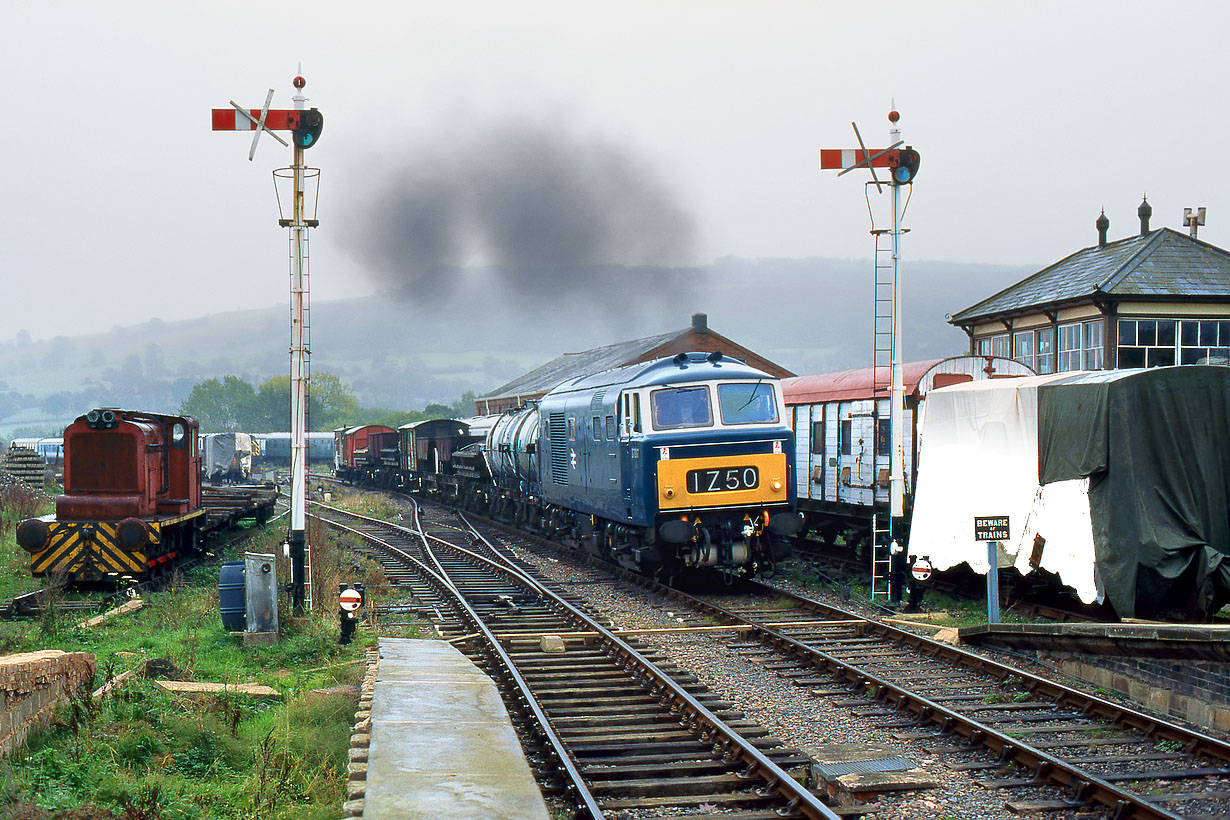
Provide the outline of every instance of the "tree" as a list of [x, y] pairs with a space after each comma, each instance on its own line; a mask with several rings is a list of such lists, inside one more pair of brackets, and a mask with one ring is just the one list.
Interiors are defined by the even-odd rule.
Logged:
[[451, 417], [458, 419], [466, 419], [474, 416], [476, 395], [474, 391], [470, 390], [465, 392], [460, 399], [454, 402], [451, 406]]
[[[361, 414], [354, 391], [333, 374], [325, 372], [311, 376], [309, 387], [308, 422], [310, 429], [328, 431], [345, 424], [358, 422]], [[261, 384], [255, 396], [253, 417], [263, 431], [290, 431], [290, 376], [275, 376]]]
[[181, 404], [180, 413], [194, 417], [200, 422], [202, 431], [209, 432], [257, 431], [249, 426], [256, 403], [256, 392], [250, 384], [235, 376], [227, 376], [221, 381], [213, 377], [194, 386], [187, 399]]

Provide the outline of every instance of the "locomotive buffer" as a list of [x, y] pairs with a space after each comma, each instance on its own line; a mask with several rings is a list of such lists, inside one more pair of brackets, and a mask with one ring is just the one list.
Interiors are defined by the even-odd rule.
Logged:
[[[292, 566], [292, 608], [297, 615], [311, 608], [308, 548], [306, 537], [306, 431], [308, 334], [306, 320], [308, 296], [307, 260], [308, 228], [318, 226], [318, 220], [309, 217], [308, 208], [315, 209], [315, 196], [309, 203], [305, 189], [308, 178], [318, 183], [319, 169], [305, 167], [303, 152], [318, 142], [323, 125], [323, 115], [315, 108], [305, 110], [302, 90], [306, 84], [304, 77], [298, 75], [293, 78], [295, 109], [269, 109], [274, 92], [270, 88], [262, 110], [248, 110], [231, 101], [231, 109], [212, 109], [212, 129], [216, 131], [255, 131], [248, 159], [253, 159], [260, 134], [267, 132], [284, 145], [288, 144], [276, 131], [291, 130], [294, 155], [292, 168], [274, 170], [275, 182], [286, 181], [292, 183], [288, 205], [291, 217], [279, 219], [279, 224], [290, 229], [292, 338], [291, 345], [291, 434], [292, 478], [289, 547]], [[284, 205], [279, 194], [279, 208]]]
[[[900, 226], [905, 207], [901, 197], [901, 187], [912, 183], [919, 167], [920, 155], [910, 146], [904, 146], [897, 123], [900, 115], [895, 109], [887, 115], [890, 122], [890, 146], [885, 149], [867, 149], [856, 124], [852, 123], [859, 149], [821, 149], [819, 167], [823, 170], [840, 170], [838, 177], [861, 167], [869, 170], [877, 191], [883, 193], [883, 186], [875, 168], [887, 168], [890, 173], [887, 182], [891, 194], [892, 226], [888, 232], [891, 242], [891, 265], [881, 265], [879, 241], [885, 231], [872, 229], [877, 241], [875, 297], [875, 354], [873, 358], [873, 403], [881, 383], [880, 374], [887, 364], [890, 416], [889, 513], [887, 526], [881, 527], [877, 515], [872, 518], [872, 597], [888, 594], [887, 586], [877, 583], [889, 577], [889, 546], [894, 540], [894, 525], [904, 515], [904, 466], [903, 443], [904, 384], [903, 371], [900, 259], [901, 236], [907, 231]], [[888, 281], [881, 281], [881, 270], [889, 275]]]

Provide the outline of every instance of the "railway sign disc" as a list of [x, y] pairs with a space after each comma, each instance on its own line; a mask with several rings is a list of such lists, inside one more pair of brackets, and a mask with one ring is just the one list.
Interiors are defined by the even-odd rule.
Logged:
[[920, 558], [914, 564], [910, 570], [914, 578], [920, 581], [928, 580], [932, 573], [932, 565], [925, 559]]
[[362, 597], [360, 593], [354, 589], [348, 589], [341, 592], [339, 596], [339, 601], [341, 608], [348, 611], [352, 611], [356, 609], [361, 605]]

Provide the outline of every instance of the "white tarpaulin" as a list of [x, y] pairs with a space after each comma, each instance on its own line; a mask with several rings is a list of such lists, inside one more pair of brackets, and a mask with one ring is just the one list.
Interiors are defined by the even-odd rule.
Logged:
[[[1038, 566], [1059, 576], [1086, 604], [1103, 599], [1095, 574], [1095, 553], [1088, 494], [1089, 479], [1064, 480], [1043, 486], [1039, 484], [1038, 418], [1038, 386], [1071, 375], [1070, 374], [978, 381], [932, 390], [927, 395], [927, 410], [921, 429], [918, 477], [909, 542], [910, 554], [927, 557], [939, 571], [965, 563], [982, 575], [988, 571], [987, 543], [974, 540], [974, 517], [1008, 516], [1009, 539], [998, 543], [999, 567], [1013, 566], [1025, 575]], [[1045, 539], [1040, 550], [1035, 548], [1036, 535]]]

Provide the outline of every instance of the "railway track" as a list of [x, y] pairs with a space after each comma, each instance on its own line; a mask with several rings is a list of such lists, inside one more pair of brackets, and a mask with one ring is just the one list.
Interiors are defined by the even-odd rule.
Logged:
[[[809, 758], [773, 739], [768, 732], [715, 696], [694, 678], [636, 640], [622, 638], [570, 596], [550, 589], [478, 532], [438, 514], [416, 515], [414, 528], [396, 526], [316, 504], [313, 515], [359, 536], [382, 564], [390, 581], [412, 590], [421, 612], [431, 613], [442, 636], [464, 646], [499, 683], [540, 773], [547, 775], [548, 790], [576, 805], [583, 816], [603, 817], [605, 812], [667, 813], [688, 809], [690, 817], [737, 817], [749, 820], [838, 817], [814, 792], [796, 780], [790, 770], [809, 765]], [[547, 651], [560, 635], [569, 635], [567, 652]]]
[[[689, 623], [727, 624], [738, 632], [730, 646], [794, 683], [876, 722], [899, 740], [921, 742], [946, 761], [949, 769], [973, 774], [983, 787], [1004, 792], [1006, 807], [1013, 812], [1101, 810], [1113, 818], [1230, 818], [1230, 743], [1058, 682], [775, 587], [750, 582], [737, 594], [688, 594], [653, 582], [641, 576], [551, 545], [553, 549], [671, 599], [671, 609]], [[1013, 797], [1041, 786], [1058, 787], [1063, 798]]]

